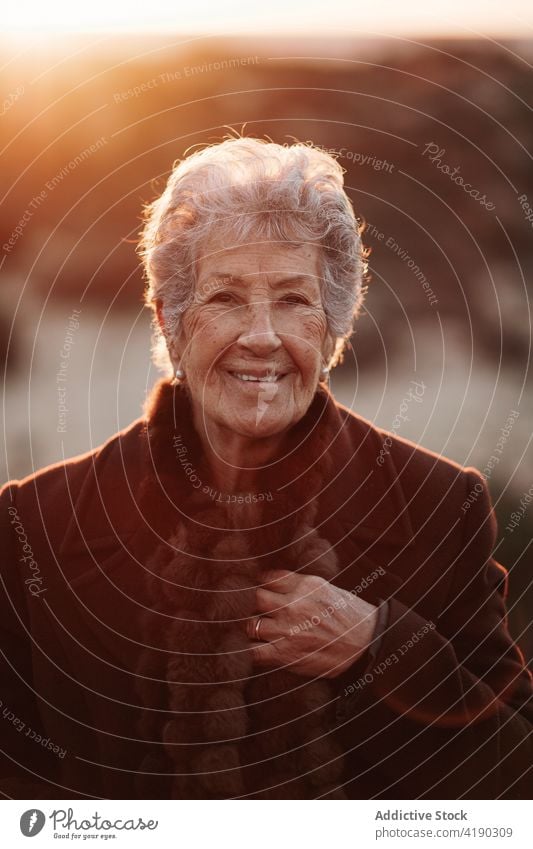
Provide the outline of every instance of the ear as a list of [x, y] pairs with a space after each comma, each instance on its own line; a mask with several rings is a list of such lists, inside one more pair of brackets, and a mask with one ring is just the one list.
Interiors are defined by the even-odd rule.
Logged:
[[155, 307], [156, 315], [160, 330], [164, 337], [169, 355], [173, 365], [176, 367], [182, 360], [182, 356], [184, 345], [183, 331], [181, 329], [177, 337], [173, 338], [169, 338], [166, 331], [166, 325], [163, 313], [163, 304], [161, 300], [157, 300], [155, 303]]
[[325, 363], [328, 365], [335, 351], [336, 344], [335, 340], [331, 334], [328, 329], [324, 342], [322, 349], [322, 355]]

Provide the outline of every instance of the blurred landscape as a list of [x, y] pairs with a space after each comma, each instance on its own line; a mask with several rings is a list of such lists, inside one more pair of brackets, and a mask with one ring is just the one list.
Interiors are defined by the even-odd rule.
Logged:
[[[142, 206], [162, 190], [173, 162], [195, 146], [218, 141], [231, 129], [280, 142], [309, 141], [337, 153], [356, 214], [366, 222], [365, 243], [372, 249], [366, 305], [345, 360], [331, 378], [335, 397], [376, 424], [390, 430], [412, 379], [425, 384], [422, 403], [413, 405], [397, 433], [459, 463], [486, 471], [500, 526], [496, 558], [510, 570], [510, 628], [528, 657], [533, 658], [532, 613], [533, 501], [512, 533], [504, 529], [533, 483], [531, 345], [531, 309], [533, 257], [532, 76], [533, 41], [366, 39], [344, 38], [151, 38], [65, 39], [61, 46], [2, 50], [0, 276], [0, 355], [4, 369], [2, 480], [23, 477], [41, 466], [92, 448], [140, 415], [143, 397], [158, 376], [150, 363], [150, 316], [142, 304], [143, 281], [135, 248]], [[486, 469], [511, 412], [519, 411], [495, 468]], [[67, 412], [58, 430], [58, 371], [63, 360]]]

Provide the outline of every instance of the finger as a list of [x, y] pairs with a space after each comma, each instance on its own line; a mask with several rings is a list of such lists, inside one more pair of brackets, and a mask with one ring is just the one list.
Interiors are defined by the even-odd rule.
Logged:
[[289, 628], [287, 624], [279, 621], [275, 618], [269, 617], [262, 617], [260, 626], [259, 627], [259, 641], [264, 642], [276, 642], [289, 636]]
[[294, 572], [282, 569], [273, 569], [265, 571], [262, 575], [261, 587], [280, 593], [287, 593], [293, 591], [297, 586], [301, 576]]
[[257, 640], [257, 629], [260, 617], [255, 616], [250, 618], [246, 622], [246, 634], [250, 640]]
[[297, 656], [292, 657], [289, 659], [284, 659], [278, 648], [278, 643], [260, 642], [252, 643], [252, 661], [254, 665], [259, 667], [288, 669], [286, 671], [293, 671], [297, 666], [300, 660]]
[[[268, 641], [272, 641], [288, 635], [288, 629], [270, 617], [262, 616], [260, 617], [254, 617], [248, 621], [247, 634], [250, 639], [259, 642]], [[259, 626], [256, 625], [259, 621]]]
[[297, 661], [297, 659], [292, 659], [288, 662], [282, 658], [276, 643], [263, 642], [253, 643], [252, 654], [252, 661], [255, 666], [269, 668], [284, 668], [291, 665]]
[[275, 647], [271, 644], [267, 642], [258, 642], [253, 644], [252, 651], [252, 661], [255, 666], [262, 667], [274, 667], [279, 665], [279, 659]]
[[287, 594], [280, 593], [262, 588], [259, 588], [256, 592], [256, 605], [258, 612], [267, 614], [285, 611], [290, 603], [287, 598]]

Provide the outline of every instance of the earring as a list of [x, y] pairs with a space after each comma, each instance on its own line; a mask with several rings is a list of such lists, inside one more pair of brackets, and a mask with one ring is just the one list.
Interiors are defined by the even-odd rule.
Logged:
[[179, 368], [178, 367], [175, 371], [174, 380], [172, 381], [173, 385], [177, 385], [178, 383], [184, 379], [185, 375], [183, 369]]
[[321, 369], [320, 374], [320, 379], [321, 381], [325, 381], [328, 379], [330, 370], [327, 366], [323, 366]]

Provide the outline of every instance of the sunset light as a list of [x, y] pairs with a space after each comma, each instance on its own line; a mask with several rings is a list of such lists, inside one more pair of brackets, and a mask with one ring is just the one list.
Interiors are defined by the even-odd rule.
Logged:
[[222, 3], [211, 0], [198, 0], [194, 3], [178, 4], [169, 0], [154, 0], [150, 3], [134, 5], [126, 0], [94, 0], [89, 4], [74, 4], [65, 0], [51, 0], [45, 4], [37, 0], [28, 0], [23, 4], [9, 4], [3, 12], [2, 29], [4, 34], [59, 34], [67, 32], [209, 32], [213, 33], [278, 32], [294, 33], [343, 32], [347, 30], [364, 35], [399, 33], [446, 35], [494, 34], [526, 37], [533, 32], [533, 13], [531, 5], [523, 0], [510, 0], [503, 4], [494, 0], [472, 0], [468, 3], [452, 0], [442, 6], [417, 0], [404, 4], [396, 4], [383, 0], [361, 5], [347, 0], [340, 0], [332, 7], [326, 8], [322, 0], [298, 0], [291, 4], [278, 0], [262, 5], [250, 4], [249, 0], [232, 0]]
[[[0, 365], [3, 373], [0, 469], [0, 787], [8, 845], [23, 846], [26, 837], [100, 839], [139, 829], [146, 849], [172, 849], [183, 842], [211, 849], [275, 849], [277, 845], [334, 849], [340, 844], [396, 849], [452, 846], [468, 837], [510, 849], [531, 846], [529, 815], [533, 750], [533, 394], [530, 390], [533, 354], [533, 0], [42, 0], [10, 0], [1, 17]], [[265, 825], [253, 807], [227, 809], [223, 801], [267, 801]], [[350, 802], [344, 813], [314, 804], [325, 799]]]

